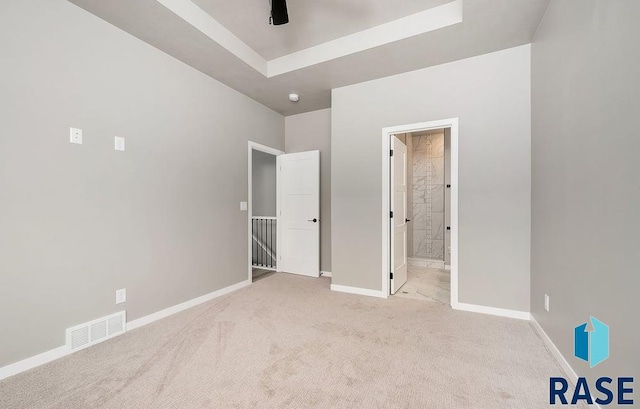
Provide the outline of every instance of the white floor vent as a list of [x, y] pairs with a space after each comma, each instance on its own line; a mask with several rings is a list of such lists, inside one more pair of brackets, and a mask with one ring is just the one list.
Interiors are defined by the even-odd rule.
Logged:
[[124, 311], [70, 328], [66, 330], [66, 344], [68, 352], [73, 352], [96, 344], [123, 333], [126, 331], [126, 312]]

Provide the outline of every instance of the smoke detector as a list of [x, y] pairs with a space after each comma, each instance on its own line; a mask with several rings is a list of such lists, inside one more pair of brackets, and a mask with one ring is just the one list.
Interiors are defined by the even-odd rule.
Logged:
[[298, 102], [299, 100], [299, 95], [294, 93], [290, 94], [289, 95], [289, 100], [292, 102]]

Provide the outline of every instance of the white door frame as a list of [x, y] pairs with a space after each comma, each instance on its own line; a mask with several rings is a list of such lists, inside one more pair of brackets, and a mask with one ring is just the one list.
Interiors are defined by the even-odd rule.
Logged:
[[458, 135], [458, 118], [440, 120], [382, 128], [382, 254], [382, 266], [381, 273], [383, 297], [388, 297], [390, 293], [390, 225], [389, 221], [390, 209], [390, 135], [395, 134], [405, 133], [446, 128], [450, 129], [451, 145], [451, 157], [450, 172], [451, 186], [450, 193], [451, 197], [450, 206], [451, 219], [450, 223], [451, 229], [450, 233], [451, 241], [451, 289], [450, 302], [452, 308], [456, 308], [458, 304]]
[[[255, 150], [274, 155], [275, 157], [285, 153], [283, 151], [250, 141], [248, 141], [248, 186], [247, 219], [248, 223], [247, 227], [248, 247], [248, 279], [251, 284], [252, 280], [252, 245], [253, 241], [252, 234], [252, 219], [253, 215], [252, 198], [252, 165], [253, 151]], [[276, 207], [276, 216], [279, 212], [279, 205], [277, 200]], [[278, 270], [277, 265], [277, 259], [276, 262], [276, 270]], [[276, 243], [278, 243], [278, 238], [276, 238]]]

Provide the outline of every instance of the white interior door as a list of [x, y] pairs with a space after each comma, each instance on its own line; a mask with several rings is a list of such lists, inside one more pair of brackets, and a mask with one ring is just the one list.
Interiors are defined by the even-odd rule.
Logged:
[[314, 277], [319, 277], [320, 269], [319, 255], [320, 239], [319, 235], [320, 218], [319, 210], [320, 154], [319, 150], [299, 153], [279, 155], [277, 159], [278, 179], [277, 183], [278, 195], [278, 267], [280, 271]]
[[390, 168], [391, 172], [390, 178], [391, 200], [390, 207], [392, 216], [390, 220], [391, 244], [391, 293], [395, 294], [402, 285], [406, 283], [407, 279], [407, 180], [407, 149], [406, 145], [393, 135], [392, 140], [392, 151]]

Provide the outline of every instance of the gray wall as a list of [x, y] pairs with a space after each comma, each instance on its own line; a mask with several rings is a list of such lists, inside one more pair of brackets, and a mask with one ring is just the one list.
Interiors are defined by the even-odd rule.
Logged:
[[[3, 334], [0, 340], [0, 366], [64, 345], [65, 328], [124, 309], [131, 320], [247, 279], [247, 213], [239, 211], [239, 202], [247, 199], [247, 136], [260, 143], [284, 149], [284, 117], [125, 33], [64, 0], [3, 0], [0, 4], [0, 90], [0, 320]], [[69, 126], [84, 129], [84, 145], [69, 145]], [[115, 289], [128, 288], [128, 303], [115, 306]], [[113, 135], [126, 137], [126, 152], [113, 151]]]
[[261, 151], [253, 150], [252, 155], [252, 210], [253, 216], [259, 216], [276, 217], [276, 156]]
[[321, 248], [320, 252], [321, 262], [321, 271], [332, 272], [331, 235], [332, 218], [331, 205], [331, 108], [285, 117], [285, 124], [286, 133], [285, 142], [285, 153], [293, 153], [314, 150], [320, 150], [321, 203], [320, 208], [320, 222]]
[[530, 281], [530, 49], [527, 45], [456, 62], [333, 90], [332, 97], [332, 263], [334, 284], [377, 290], [381, 290], [381, 260], [382, 242], [381, 131], [383, 127], [456, 117], [460, 118], [459, 165], [459, 244], [460, 302], [525, 311], [529, 311]]
[[[640, 139], [637, 134], [640, 127], [640, 50], [638, 46], [640, 5], [637, 0], [604, 1], [563, 0], [552, 2], [532, 44], [532, 216], [531, 307], [533, 315], [578, 374], [593, 379], [600, 376], [640, 376], [639, 330], [637, 314], [640, 309], [638, 290], [640, 286], [640, 220], [638, 213], [640, 198]], [[610, 325], [611, 358], [594, 368], [573, 357], [573, 328], [589, 319], [590, 314]], [[550, 294], [550, 312], [544, 312], [544, 293]]]

